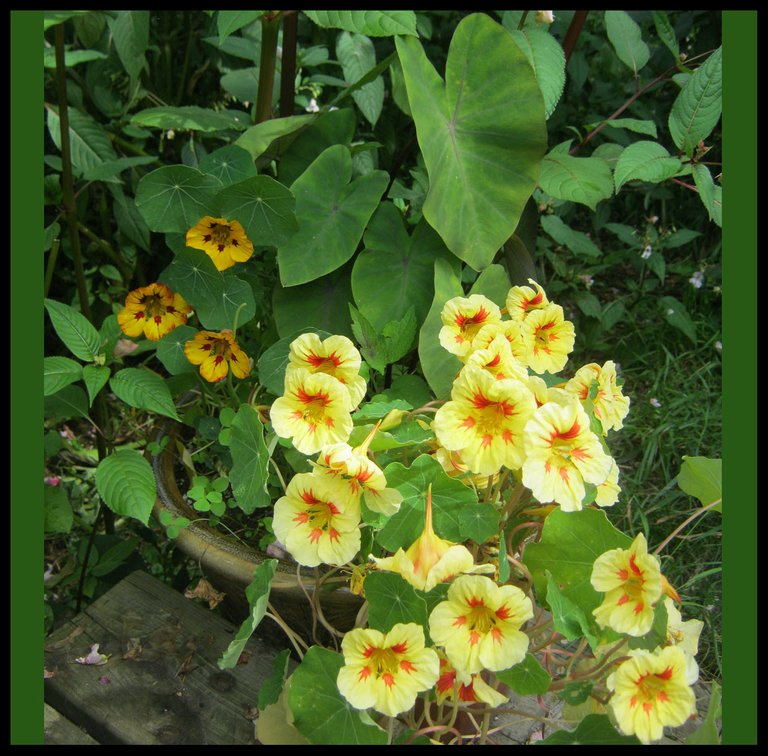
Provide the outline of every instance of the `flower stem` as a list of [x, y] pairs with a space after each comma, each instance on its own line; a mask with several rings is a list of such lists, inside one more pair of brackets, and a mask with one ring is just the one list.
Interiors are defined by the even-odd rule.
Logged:
[[280, 15], [273, 16], [266, 13], [261, 19], [262, 34], [258, 89], [255, 118], [256, 124], [269, 120], [272, 116], [272, 100], [277, 44], [280, 19]]

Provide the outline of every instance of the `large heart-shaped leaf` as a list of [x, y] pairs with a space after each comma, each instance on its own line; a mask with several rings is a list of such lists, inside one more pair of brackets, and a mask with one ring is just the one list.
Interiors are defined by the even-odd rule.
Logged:
[[389, 321], [402, 319], [410, 307], [414, 306], [417, 322], [421, 324], [429, 311], [433, 294], [434, 261], [438, 258], [449, 259], [450, 255], [441, 239], [425, 221], [421, 221], [409, 237], [400, 213], [390, 202], [380, 204], [364, 234], [365, 249], [357, 256], [352, 272], [352, 290], [359, 310], [379, 332]]
[[526, 56], [515, 43], [507, 30], [484, 14], [472, 14], [461, 21], [454, 34], [447, 59], [445, 84], [427, 57], [420, 43], [413, 37], [395, 38], [418, 138], [429, 176], [429, 190], [422, 210], [451, 251], [478, 271], [489, 265], [498, 249], [513, 234], [524, 208], [538, 181], [540, 163], [546, 148], [547, 137], [544, 104], [539, 86]]
[[335, 270], [351, 258], [388, 182], [388, 175], [383, 171], [374, 171], [351, 182], [352, 162], [350, 151], [344, 145], [335, 145], [325, 150], [292, 185], [291, 189], [296, 199], [296, 213], [299, 229], [286, 243], [278, 247], [278, 262], [282, 286], [293, 286], [309, 282]]

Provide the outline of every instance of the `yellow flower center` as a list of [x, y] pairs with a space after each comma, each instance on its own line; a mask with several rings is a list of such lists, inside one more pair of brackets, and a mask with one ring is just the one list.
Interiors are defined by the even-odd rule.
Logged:
[[399, 664], [398, 656], [392, 648], [379, 648], [369, 647], [364, 653], [368, 658], [370, 664], [375, 666], [375, 672], [377, 676], [387, 673], [392, 675], [397, 672]]
[[151, 294], [145, 296], [142, 301], [142, 302], [147, 318], [150, 318], [156, 316], [164, 316], [166, 309], [162, 302], [161, 297], [157, 294]]
[[648, 673], [635, 680], [636, 691], [632, 697], [630, 703], [632, 707], [639, 705], [648, 713], [656, 702], [663, 702], [668, 700], [668, 695], [665, 689], [668, 680], [671, 678], [673, 671], [671, 667], [667, 667], [662, 673]]
[[311, 490], [300, 493], [301, 498], [308, 506], [293, 519], [300, 525], [308, 525], [311, 529], [310, 540], [316, 543], [323, 534], [328, 533], [332, 540], [338, 539], [339, 534], [332, 526], [334, 516], [339, 514], [339, 509], [331, 502], [327, 502], [317, 499]]
[[215, 224], [211, 224], [210, 233], [213, 243], [226, 245], [229, 244], [231, 236], [231, 230], [229, 225]]

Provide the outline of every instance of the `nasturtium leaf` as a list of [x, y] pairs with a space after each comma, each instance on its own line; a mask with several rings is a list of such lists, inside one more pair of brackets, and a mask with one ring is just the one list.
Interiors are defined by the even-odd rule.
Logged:
[[257, 246], [277, 246], [288, 241], [297, 230], [298, 226], [294, 212], [295, 202], [294, 197], [289, 189], [268, 176], [253, 176], [223, 189], [215, 198], [218, 215], [229, 220], [236, 220], [241, 223], [249, 240]]
[[486, 297], [501, 307], [505, 307], [506, 297], [511, 286], [507, 272], [503, 265], [496, 264], [492, 264], [482, 271], [473, 284], [469, 292], [470, 296], [474, 294], [480, 294]]
[[282, 395], [284, 391], [285, 375], [289, 361], [290, 345], [298, 337], [306, 333], [316, 333], [322, 341], [332, 334], [311, 327], [307, 327], [279, 340], [264, 351], [258, 361], [258, 381], [267, 391], [276, 396]]
[[325, 150], [290, 187], [296, 199], [295, 208], [298, 230], [289, 240], [279, 246], [277, 255], [281, 285], [288, 287], [307, 283], [335, 270], [351, 258], [388, 182], [388, 175], [383, 171], [375, 171], [351, 181], [352, 161], [349, 149], [342, 145], [335, 145]]
[[346, 335], [352, 339], [351, 320], [347, 303], [352, 300], [349, 265], [304, 285], [287, 288], [276, 286], [273, 297], [273, 308], [278, 334], [284, 336], [303, 329], [316, 328], [334, 334]]
[[304, 656], [302, 662], [292, 674], [288, 697], [288, 704], [294, 718], [294, 725], [312, 744], [361, 745], [384, 745], [387, 741], [386, 732], [376, 725], [366, 714], [352, 707], [340, 693], [336, 682], [339, 671], [344, 665], [344, 659], [342, 655], [318, 646], [312, 646]]
[[583, 636], [587, 638], [592, 648], [597, 648], [599, 642], [591, 628], [595, 621], [589, 619], [581, 607], [577, 605], [561, 592], [557, 583], [547, 571], [547, 589], [546, 600], [552, 613], [554, 629], [566, 639], [571, 640], [579, 639]]
[[376, 401], [385, 401], [389, 402], [403, 400], [412, 407], [420, 407], [433, 399], [430, 389], [424, 380], [420, 376], [413, 374], [401, 374], [394, 378], [390, 387], [374, 397]]
[[566, 247], [579, 256], [594, 258], [601, 256], [601, 251], [585, 233], [572, 229], [562, 221], [558, 215], [541, 215], [541, 225], [544, 231], [558, 243]]
[[[687, 494], [698, 498], [703, 506], [707, 506], [718, 500], [722, 500], [722, 460], [703, 457], [694, 457], [683, 455], [683, 461], [677, 477], [678, 486]], [[722, 513], [722, 502], [711, 508]]]
[[44, 533], [70, 533], [73, 522], [73, 514], [72, 507], [66, 492], [62, 486], [53, 486], [45, 485], [44, 490]]
[[659, 38], [669, 50], [676, 61], [679, 59], [679, 45], [676, 34], [665, 11], [652, 11], [652, 18]]
[[213, 176], [221, 182], [222, 186], [226, 187], [256, 176], [258, 172], [253, 159], [247, 151], [233, 143], [220, 148], [202, 157], [197, 168], [203, 173]]
[[199, 312], [200, 307], [205, 311], [217, 308], [222, 299], [224, 288], [224, 279], [222, 275], [216, 268], [212, 260], [204, 251], [185, 247], [175, 254], [174, 258], [170, 265], [161, 272], [159, 279], [174, 291], [182, 295], [185, 300]]
[[265, 121], [249, 128], [236, 140], [235, 144], [249, 152], [254, 160], [262, 155], [275, 141], [296, 133], [305, 128], [315, 120], [316, 116], [307, 113], [307, 115], [289, 116]]
[[156, 498], [156, 483], [152, 467], [137, 451], [122, 449], [114, 452], [100, 461], [95, 471], [95, 480], [97, 489], [107, 507], [116, 514], [134, 518], [146, 526]]
[[101, 344], [101, 340], [97, 331], [84, 315], [70, 306], [52, 299], [45, 299], [44, 303], [57, 335], [74, 356], [86, 362], [93, 361], [99, 352]]
[[276, 703], [279, 697], [288, 673], [290, 661], [290, 649], [285, 649], [277, 655], [273, 661], [273, 671], [271, 675], [264, 680], [259, 689], [257, 705], [261, 713], [268, 705]]
[[542, 740], [537, 742], [537, 745], [640, 745], [640, 741], [634, 736], [621, 735], [612, 725], [607, 715], [590, 714], [582, 720], [574, 731], [558, 730]]
[[452, 298], [464, 296], [459, 274], [447, 259], [436, 259], [434, 266], [434, 297], [432, 305], [420, 330], [418, 351], [423, 374], [437, 399], [449, 399], [454, 379], [462, 368], [462, 364], [456, 356], [446, 351], [439, 342], [439, 333], [442, 327], [441, 313], [447, 301]]
[[146, 10], [139, 11], [119, 11], [112, 17], [108, 19], [113, 42], [121, 62], [126, 71], [133, 81], [138, 78], [146, 63], [145, 54], [149, 44], [150, 11]]
[[[436, 534], [444, 539], [458, 543], [471, 539], [480, 544], [498, 531], [499, 514], [490, 503], [477, 503], [477, 496], [474, 491], [459, 481], [449, 477], [434, 457], [422, 453], [408, 468], [398, 462], [391, 463], [384, 471], [388, 487], [398, 489], [403, 496], [403, 501], [397, 514], [393, 515], [377, 537], [378, 543], [393, 553], [399, 548], [408, 548], [423, 531], [428, 487], [432, 484], [433, 521]], [[467, 516], [465, 509], [471, 510]]]
[[696, 334], [696, 326], [684, 305], [672, 296], [666, 296], [658, 299], [658, 304], [667, 323], [685, 334], [695, 344], [697, 339]]
[[445, 83], [429, 61], [419, 41], [411, 36], [395, 38], [418, 138], [429, 177], [429, 190], [423, 206], [424, 217], [438, 232], [452, 252], [478, 271], [490, 264], [497, 251], [513, 233], [538, 180], [540, 162], [546, 149], [546, 125], [543, 99], [532, 67], [507, 30], [484, 14], [477, 13], [464, 18], [456, 28], [448, 54]]
[[369, 604], [368, 615], [368, 626], [382, 632], [389, 632], [396, 623], [415, 623], [421, 625], [428, 632], [428, 618], [427, 605], [423, 597], [423, 593], [417, 590], [396, 573], [383, 571], [369, 573], [364, 582], [365, 597]]
[[191, 364], [187, 358], [184, 351], [186, 343], [194, 338], [197, 332], [196, 328], [186, 325], [177, 327], [159, 341], [157, 345], [157, 357], [171, 375], [193, 372], [198, 370], [197, 366]]
[[350, 10], [334, 11], [305, 11], [303, 12], [316, 24], [324, 28], [337, 28], [350, 32], [354, 32], [371, 36], [417, 35], [416, 26], [416, 17], [413, 11], [394, 10], [382, 11], [370, 10], [354, 11]]
[[565, 69], [566, 63], [565, 56], [562, 46], [548, 31], [532, 28], [511, 31], [513, 38], [528, 59], [535, 73], [544, 101], [546, 119], [552, 114], [563, 92], [565, 84]]
[[244, 130], [248, 124], [249, 119], [248, 114], [244, 112], [239, 117], [231, 111], [225, 112], [219, 112], [197, 106], [181, 106], [177, 107], [157, 107], [145, 109], [134, 114], [131, 118], [130, 124], [142, 127], [151, 128], [212, 132], [228, 130]]
[[54, 394], [62, 388], [75, 382], [81, 379], [82, 375], [82, 368], [81, 364], [69, 358], [61, 356], [44, 358], [44, 396], [48, 396]]
[[120, 399], [132, 407], [158, 413], [175, 420], [179, 420], [170, 391], [161, 377], [155, 373], [145, 369], [135, 368], [124, 368], [112, 376], [109, 382], [111, 390]]
[[[75, 172], [80, 174], [99, 165], [104, 162], [116, 160], [117, 156], [107, 133], [94, 119], [71, 106], [68, 110], [71, 161]], [[47, 125], [52, 141], [61, 150], [61, 140], [60, 123], [58, 113], [51, 106], [47, 110]]]
[[278, 179], [285, 185], [290, 185], [329, 147], [336, 145], [350, 146], [355, 133], [357, 120], [355, 111], [351, 108], [337, 109], [309, 117], [313, 119], [308, 127], [296, 135], [295, 140], [288, 145], [281, 156], [278, 167]]
[[719, 745], [721, 741], [717, 720], [722, 718], [721, 703], [722, 696], [719, 684], [713, 680], [711, 684], [709, 703], [706, 717], [700, 726], [690, 735], [683, 742], [687, 745]]
[[234, 329], [236, 324], [238, 328], [251, 320], [255, 316], [256, 308], [253, 290], [249, 284], [232, 273], [226, 272], [221, 277], [221, 290], [215, 305], [201, 304], [197, 306], [196, 313], [202, 325], [207, 329], [211, 330]]
[[83, 366], [83, 380], [88, 391], [89, 405], [92, 405], [97, 395], [106, 384], [111, 374], [110, 368], [103, 365], [94, 365], [92, 364]]
[[700, 141], [708, 137], [719, 121], [722, 110], [722, 47], [719, 47], [694, 73], [677, 96], [670, 112], [669, 125], [671, 135], [676, 146], [691, 156]]
[[[370, 450], [374, 452], [410, 446], [417, 446], [435, 438], [432, 431], [423, 427], [414, 421], [404, 421], [389, 431], [378, 431], [370, 445]], [[348, 442], [353, 447], [361, 444], [374, 428], [373, 424], [355, 426]]]
[[620, 60], [637, 74], [649, 60], [650, 52], [648, 47], [643, 40], [640, 28], [626, 11], [605, 11], [605, 21], [608, 38]]
[[210, 215], [213, 199], [221, 184], [213, 175], [206, 175], [195, 169], [181, 165], [161, 167], [141, 178], [136, 191], [136, 205], [151, 231], [185, 233], [205, 216]]
[[237, 505], [246, 514], [250, 514], [256, 509], [271, 505], [271, 499], [267, 489], [267, 484], [269, 465], [269, 452], [264, 440], [264, 429], [256, 410], [248, 404], [243, 404], [238, 411], [231, 425], [229, 444], [232, 460], [230, 479], [232, 489]]
[[223, 40], [236, 31], [250, 24], [261, 17], [267, 11], [225, 11], [221, 10], [217, 12], [217, 28], [220, 40]]
[[79, 386], [67, 385], [54, 394], [44, 398], [44, 416], [49, 419], [56, 418], [60, 420], [67, 420], [77, 417], [88, 418], [88, 401], [85, 393]]
[[267, 612], [267, 608], [272, 580], [275, 574], [278, 562], [276, 559], [267, 559], [256, 567], [252, 582], [246, 587], [246, 595], [249, 605], [250, 614], [242, 623], [234, 640], [231, 641], [227, 649], [217, 663], [220, 669], [230, 669], [235, 667], [249, 639]]
[[547, 570], [557, 583], [560, 593], [583, 610], [586, 617], [592, 622], [591, 611], [602, 603], [603, 594], [595, 591], [590, 582], [593, 566], [596, 559], [608, 550], [618, 548], [627, 549], [631, 543], [631, 539], [612, 525], [602, 510], [588, 508], [575, 512], [564, 512], [557, 507], [546, 517], [540, 542], [526, 544], [522, 561], [532, 574], [537, 597], [542, 601], [547, 594]]
[[[376, 65], [376, 53], [372, 42], [366, 35], [343, 32], [338, 36], [336, 44], [336, 52], [347, 82], [353, 83], [359, 80]], [[381, 113], [384, 99], [384, 80], [380, 76], [351, 93], [352, 97], [363, 115], [371, 125], [375, 126]]]
[[411, 404], [401, 399], [388, 400], [382, 400], [378, 401], [376, 396], [371, 401], [364, 404], [353, 415], [353, 421], [356, 422], [371, 420], [376, 420], [384, 417], [394, 409], [405, 411], [413, 409]]
[[613, 177], [608, 163], [598, 157], [579, 158], [565, 154], [554, 154], [550, 152], [543, 160], [541, 168], [540, 185], [543, 191], [555, 198], [581, 203], [595, 210], [597, 203], [613, 195]]
[[434, 262], [438, 257], [448, 259], [450, 255], [440, 237], [423, 219], [409, 237], [400, 212], [390, 201], [380, 204], [370, 221], [364, 235], [364, 250], [357, 255], [352, 272], [352, 289], [358, 309], [373, 326], [381, 330], [388, 321], [401, 319], [410, 307], [414, 307], [417, 321], [421, 325], [429, 310], [433, 293]]
[[543, 694], [548, 690], [552, 679], [533, 655], [529, 652], [522, 662], [508, 669], [496, 673], [497, 679], [509, 686], [517, 694], [522, 696]]
[[616, 164], [614, 171], [614, 179], [617, 193], [626, 182], [632, 180], [640, 180], [648, 182], [658, 183], [672, 177], [679, 171], [682, 164], [679, 159], [670, 155], [664, 147], [656, 142], [646, 141], [640, 141], [633, 144], [624, 149]]

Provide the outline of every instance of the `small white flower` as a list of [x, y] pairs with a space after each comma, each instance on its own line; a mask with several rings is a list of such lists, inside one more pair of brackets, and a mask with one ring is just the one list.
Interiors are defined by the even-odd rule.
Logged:
[[642, 259], [649, 259], [652, 253], [652, 249], [651, 245], [647, 245], [641, 254]]
[[689, 280], [689, 282], [694, 288], [699, 289], [701, 288], [704, 282], [704, 275], [702, 271], [696, 271]]
[[311, 98], [309, 103], [305, 109], [308, 112], [318, 112], [319, 108], [318, 104], [315, 98]]
[[535, 20], [540, 23], [550, 24], [554, 22], [555, 18], [553, 11], [549, 10], [542, 11], [540, 10], [536, 12]]
[[669, 316], [673, 315], [676, 312], [671, 308], [666, 310], [666, 315]]
[[582, 274], [577, 277], [585, 284], [587, 290], [593, 285], [594, 281], [593, 277], [587, 274]]
[[652, 215], [647, 219], [650, 224], [654, 225], [658, 222], [659, 218], [657, 215]]
[[654, 397], [649, 400], [649, 402], [652, 406], [656, 408], [660, 408], [662, 406], [660, 402], [657, 398]]
[[714, 346], [717, 351], [722, 351], [722, 342], [718, 340], [718, 341], [715, 342]]
[[166, 133], [166, 139], [171, 140], [173, 140], [175, 136], [175, 133], [173, 129], [169, 129]]

